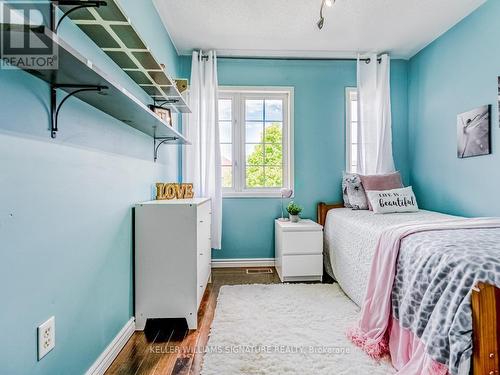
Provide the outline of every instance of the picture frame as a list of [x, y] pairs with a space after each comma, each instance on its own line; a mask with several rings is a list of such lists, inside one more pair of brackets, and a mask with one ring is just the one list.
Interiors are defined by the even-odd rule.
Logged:
[[165, 108], [153, 105], [151, 105], [148, 107], [164, 121], [170, 126], [173, 126], [172, 122], [172, 118], [171, 111], [169, 108]]
[[457, 116], [457, 158], [465, 158], [491, 154], [491, 105], [485, 105], [466, 112], [462, 113]]

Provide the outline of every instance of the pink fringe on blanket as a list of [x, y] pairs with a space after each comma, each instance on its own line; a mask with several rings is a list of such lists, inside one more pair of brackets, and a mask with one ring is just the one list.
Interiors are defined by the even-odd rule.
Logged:
[[365, 334], [357, 327], [353, 327], [346, 332], [347, 336], [355, 345], [359, 347], [365, 352], [372, 358], [378, 360], [389, 354], [389, 348], [388, 341], [387, 337], [378, 342], [370, 338], [367, 338]]
[[[450, 375], [448, 367], [445, 365], [435, 361], [426, 355], [423, 349], [422, 343], [409, 331], [400, 327], [397, 320], [393, 320], [382, 340], [378, 341], [371, 338], [358, 327], [349, 328], [346, 333], [347, 337], [357, 346], [361, 348], [368, 355], [375, 360], [380, 360], [387, 356], [391, 357], [394, 367], [399, 370], [397, 374], [442, 375]], [[399, 348], [407, 348], [411, 347], [410, 342], [420, 346], [422, 350], [416, 350], [410, 361], [411, 363], [402, 364], [401, 360], [408, 357], [408, 353], [403, 353], [397, 351], [391, 352], [391, 340], [403, 345], [395, 345]], [[390, 332], [394, 332], [395, 336], [390, 336]], [[423, 367], [418, 366], [419, 361]], [[402, 365], [403, 368], [398, 368]]]
[[444, 365], [438, 362], [436, 362], [434, 361], [431, 366], [430, 371], [430, 375], [449, 375], [449, 373], [448, 368]]

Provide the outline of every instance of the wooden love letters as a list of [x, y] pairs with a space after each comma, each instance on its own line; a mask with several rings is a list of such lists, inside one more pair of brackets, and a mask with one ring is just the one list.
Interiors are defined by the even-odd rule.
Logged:
[[187, 199], [194, 197], [193, 187], [193, 183], [156, 183], [156, 200]]

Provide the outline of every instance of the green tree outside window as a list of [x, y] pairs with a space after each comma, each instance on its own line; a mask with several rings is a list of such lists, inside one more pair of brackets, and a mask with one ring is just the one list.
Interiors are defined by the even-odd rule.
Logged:
[[247, 188], [265, 187], [281, 187], [283, 179], [282, 172], [282, 162], [283, 158], [282, 141], [282, 126], [280, 122], [266, 124], [265, 130], [261, 136], [261, 143], [256, 145], [253, 152], [247, 157], [246, 176], [246, 184]]

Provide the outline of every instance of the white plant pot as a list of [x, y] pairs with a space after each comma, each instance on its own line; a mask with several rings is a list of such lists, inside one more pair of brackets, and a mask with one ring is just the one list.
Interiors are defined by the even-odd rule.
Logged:
[[299, 215], [293, 215], [289, 214], [290, 223], [291, 222], [295, 223], [299, 222], [300, 218]]

